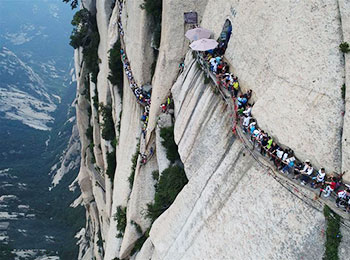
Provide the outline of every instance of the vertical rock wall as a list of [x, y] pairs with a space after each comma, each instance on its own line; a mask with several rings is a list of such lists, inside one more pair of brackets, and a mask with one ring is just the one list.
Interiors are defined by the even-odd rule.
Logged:
[[233, 26], [232, 35], [225, 55], [240, 80], [242, 89], [253, 89], [255, 102], [253, 112], [262, 128], [266, 130], [281, 143], [289, 146], [295, 151], [296, 155], [304, 159], [310, 159], [316, 167], [325, 167], [328, 172], [341, 170], [341, 140], [343, 104], [340, 87], [344, 81], [344, 62], [338, 46], [342, 40], [342, 30], [337, 1], [269, 1], [255, 0], [248, 3], [240, 1], [209, 1], [202, 23], [204, 27], [208, 28], [215, 32], [215, 38], [219, 36], [223, 25], [227, 18], [231, 21]]
[[175, 133], [179, 146], [179, 150], [189, 181], [170, 208], [156, 220], [151, 230], [150, 239], [154, 247], [152, 259], [215, 259], [219, 256], [229, 259], [322, 259], [324, 239], [322, 232], [325, 224], [323, 214], [307, 205], [284, 188], [269, 175], [250, 155], [243, 147], [240, 141], [232, 136], [230, 113], [220, 96], [216, 96], [209, 87], [204, 85], [204, 77], [189, 58], [184, 73], [185, 77], [180, 76], [172, 90], [175, 100], [176, 116]]
[[[345, 84], [346, 88], [345, 93], [345, 101], [344, 99], [345, 104], [343, 128], [342, 143], [342, 171], [345, 172], [344, 176], [344, 180], [350, 184], [350, 54], [344, 54], [345, 78]], [[343, 37], [342, 41], [350, 43], [350, 1], [344, 0], [339, 0], [339, 5], [340, 15], [342, 27]]]
[[[185, 57], [189, 43], [183, 35], [190, 27], [184, 24], [183, 12], [198, 11], [200, 26], [213, 30], [214, 38], [219, 37], [226, 18], [232, 22], [233, 32], [225, 57], [239, 78], [243, 89], [253, 89], [255, 102], [253, 113], [260, 125], [282, 143], [291, 147], [302, 160], [309, 159], [317, 166], [325, 166], [328, 171], [348, 170], [348, 94], [345, 103], [346, 110], [344, 122], [342, 116], [344, 106], [339, 88], [348, 77], [348, 57], [341, 54], [338, 48], [340, 42], [347, 39], [348, 1], [315, 0], [311, 1], [241, 1], [235, 0], [163, 1], [161, 42], [155, 73], [151, 79], [151, 68], [155, 54], [151, 47], [152, 25], [146, 12], [139, 7], [144, 0], [124, 1], [122, 20], [127, 55], [137, 85], [152, 83], [152, 99], [146, 140], [142, 139], [140, 119], [143, 108], [137, 103], [124, 74], [124, 95], [122, 100], [116, 87], [107, 80], [109, 74], [108, 53], [118, 38], [118, 3], [111, 10], [112, 0], [96, 1], [83, 1], [83, 5], [96, 14], [100, 40], [98, 52], [100, 69], [96, 86], [90, 81], [91, 99], [87, 100], [84, 96], [86, 70], [80, 49], [74, 52], [78, 85], [77, 121], [81, 140], [81, 166], [79, 177], [83, 202], [87, 211], [87, 224], [79, 259], [90, 259], [91, 255], [97, 259], [127, 258], [140, 235], [131, 221], [137, 223], [145, 233], [150, 227], [150, 222], [145, 216], [146, 207], [154, 198], [154, 183], [152, 172], [156, 170], [162, 171], [169, 166], [159, 132], [161, 127], [168, 126], [171, 120], [162, 114], [159, 121], [160, 105], [171, 91], [175, 101], [175, 139], [189, 182], [180, 193], [171, 207], [155, 221], [140, 252], [131, 257], [137, 259], [211, 259], [221, 258], [236, 259], [322, 259], [324, 239], [322, 233], [325, 227], [323, 215], [280, 186], [244, 149], [240, 141], [231, 135], [232, 115], [229, 108], [204, 82], [203, 73], [199, 70], [190, 53], [186, 55], [185, 71], [178, 76], [178, 65]], [[116, 168], [113, 184], [105, 174], [107, 167], [107, 154], [112, 148], [110, 142], [102, 139], [97, 109], [92, 106], [95, 86], [101, 103], [113, 105], [113, 115], [118, 143], [116, 150]], [[132, 159], [137, 152], [138, 142], [142, 153], [147, 152], [152, 147], [156, 148], [156, 155], [143, 167], [138, 160], [131, 190], [128, 179], [132, 171]], [[124, 236], [117, 239], [117, 221], [114, 217], [118, 206], [127, 207], [127, 221]], [[86, 131], [89, 125], [88, 107], [92, 108], [92, 124], [94, 131], [94, 153], [96, 164], [92, 163]], [[344, 244], [341, 249], [346, 252], [347, 248]]]

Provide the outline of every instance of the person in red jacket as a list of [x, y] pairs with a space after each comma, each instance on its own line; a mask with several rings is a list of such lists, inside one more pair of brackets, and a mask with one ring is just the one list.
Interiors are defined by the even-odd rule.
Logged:
[[333, 179], [329, 182], [325, 182], [325, 184], [328, 184], [326, 188], [327, 189], [320, 189], [320, 191], [319, 198], [324, 190], [325, 192], [324, 198], [325, 197], [329, 197], [329, 195], [330, 197], [332, 190], [333, 192], [336, 187], [336, 178], [334, 177], [331, 178]]

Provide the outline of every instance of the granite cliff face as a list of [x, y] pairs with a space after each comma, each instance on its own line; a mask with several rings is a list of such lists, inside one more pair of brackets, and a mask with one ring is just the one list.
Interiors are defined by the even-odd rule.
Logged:
[[[350, 182], [349, 131], [349, 94], [344, 101], [341, 96], [341, 86], [345, 83], [349, 84], [349, 57], [340, 52], [338, 46], [341, 41], [350, 41], [349, 29], [350, 1], [263, 1], [215, 0], [163, 1], [161, 36], [158, 56], [153, 55], [152, 35], [154, 30], [151, 18], [140, 6], [144, 0], [124, 1], [122, 5], [111, 0], [95, 1], [83, 1], [83, 5], [96, 17], [100, 41], [98, 49], [99, 71], [96, 84], [92, 82], [85, 64], [81, 48], [75, 50], [76, 77], [78, 82], [77, 101], [77, 119], [81, 142], [81, 166], [78, 178], [82, 193], [79, 201], [86, 207], [87, 221], [86, 228], [79, 234], [81, 247], [79, 259], [231, 259], [321, 259], [324, 252], [326, 222], [322, 212], [322, 203], [314, 202], [310, 191], [302, 191], [307, 199], [302, 199], [291, 188], [287, 188], [264, 166], [251, 155], [239, 138], [232, 134], [232, 112], [220, 96], [216, 95], [205, 81], [204, 76], [189, 50], [184, 34], [191, 26], [184, 24], [183, 12], [197, 11], [200, 26], [210, 29], [218, 37], [227, 18], [232, 22], [233, 31], [225, 56], [233, 71], [239, 78], [242, 89], [252, 89], [254, 102], [253, 114], [262, 128], [266, 130], [279, 142], [292, 148], [301, 160], [310, 159], [317, 167], [324, 166], [328, 172], [345, 172], [344, 180]], [[174, 134], [180, 156], [189, 182], [178, 195], [175, 201], [153, 224], [145, 215], [147, 204], [154, 200], [156, 180], [151, 176], [154, 171], [161, 173], [170, 165], [159, 133], [161, 128], [172, 125], [171, 116], [160, 112], [160, 106], [171, 93], [174, 100]], [[140, 118], [144, 109], [137, 101], [129, 85], [128, 76], [124, 74], [123, 98], [109, 79], [109, 51], [118, 39], [118, 20], [120, 16], [123, 29], [122, 39], [136, 85], [152, 84], [152, 98], [146, 136], [142, 135]], [[103, 138], [102, 131], [104, 119], [95, 105], [96, 94], [101, 107], [110, 104], [117, 142], [115, 149], [111, 141]], [[122, 237], [118, 235], [118, 209], [126, 208], [126, 225]], [[138, 152], [147, 153], [152, 146], [156, 152], [144, 166], [134, 159]], [[114, 148], [116, 165], [113, 178], [109, 178], [106, 174]], [[145, 233], [149, 235], [139, 251], [134, 254], [135, 245]], [[349, 249], [345, 242], [341, 246], [340, 258], [346, 259]], [[178, 65], [184, 60], [184, 71], [179, 74]], [[92, 142], [87, 136], [87, 130], [92, 128]], [[90, 98], [84, 94], [88, 86]], [[155, 61], [154, 75], [150, 72]], [[132, 171], [135, 176], [129, 181]]]

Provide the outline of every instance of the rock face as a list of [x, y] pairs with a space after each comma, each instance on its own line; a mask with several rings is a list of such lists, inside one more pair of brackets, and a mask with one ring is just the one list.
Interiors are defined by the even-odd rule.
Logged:
[[[211, 30], [215, 38], [219, 37], [226, 19], [231, 20], [233, 31], [225, 56], [233, 71], [240, 78], [241, 89], [252, 89], [254, 102], [253, 114], [260, 126], [281, 143], [292, 148], [301, 160], [310, 159], [316, 167], [324, 166], [327, 171], [346, 172], [350, 166], [348, 94], [342, 101], [340, 85], [349, 81], [349, 58], [340, 52], [338, 46], [341, 41], [349, 41], [349, 1], [268, 1], [257, 0], [248, 2], [239, 0], [163, 1], [161, 42], [154, 75], [150, 75], [155, 57], [151, 46], [153, 28], [151, 18], [140, 6], [144, 1], [126, 1], [121, 5], [107, 0], [83, 2], [92, 13], [96, 13], [100, 42], [98, 50], [100, 68], [96, 84], [87, 79], [89, 75], [80, 48], [75, 51], [76, 76], [78, 85], [77, 98], [77, 119], [81, 145], [81, 167], [78, 179], [82, 192], [80, 200], [85, 206], [87, 213], [87, 226], [79, 235], [81, 248], [78, 259], [117, 259], [273, 259], [321, 259], [324, 252], [324, 231], [326, 226], [321, 207], [310, 199], [301, 199], [293, 189], [286, 188], [258, 161], [249, 152], [241, 141], [232, 134], [233, 115], [229, 106], [205, 83], [204, 76], [187, 47], [189, 42], [183, 36], [191, 26], [184, 24], [183, 12], [197, 11], [200, 25]], [[160, 174], [170, 165], [159, 129], [173, 125], [171, 114], [162, 114], [159, 107], [171, 92], [174, 100], [174, 134], [180, 156], [189, 182], [178, 195], [175, 201], [153, 224], [145, 216], [147, 204], [153, 202], [156, 182], [151, 174], [158, 170]], [[109, 80], [109, 51], [118, 38], [118, 17], [124, 29], [123, 40], [135, 82], [140, 85], [152, 83], [152, 97], [146, 139], [142, 135], [140, 118], [144, 109], [136, 100], [128, 81], [128, 77], [124, 74], [123, 98]], [[106, 174], [114, 149], [111, 141], [102, 137], [103, 118], [94, 104], [94, 93], [98, 93], [98, 102], [111, 106], [116, 136], [115, 160], [116, 164], [113, 181]], [[126, 208], [125, 230], [118, 228], [123, 219], [117, 217], [117, 207]], [[151, 147], [156, 151], [145, 165], [141, 165], [139, 153], [149, 153]], [[149, 230], [149, 236], [139, 251], [133, 254], [140, 238], [147, 236]], [[346, 257], [349, 247], [343, 242], [340, 257]], [[93, 148], [86, 132], [93, 128]], [[90, 90], [90, 99], [83, 94], [88, 82]], [[185, 70], [179, 74], [178, 65], [184, 60]], [[347, 171], [343, 179], [350, 182]]]
[[[278, 141], [291, 147], [299, 157], [310, 159], [314, 165], [325, 167], [327, 171], [341, 171], [341, 140], [343, 104], [340, 87], [344, 82], [344, 60], [338, 46], [342, 39], [342, 31], [338, 3], [333, 1], [294, 1], [287, 4], [279, 1], [252, 1], [248, 4], [241, 1], [209, 1], [202, 23], [204, 27], [208, 28], [215, 32], [215, 37], [218, 37], [226, 17], [230, 20], [233, 26], [232, 35], [225, 57], [229, 60], [233, 70], [239, 76], [241, 86], [245, 89], [252, 89], [255, 94], [255, 104], [253, 110], [254, 115], [263, 128], [273, 135]], [[222, 15], [217, 16], [218, 6]]]

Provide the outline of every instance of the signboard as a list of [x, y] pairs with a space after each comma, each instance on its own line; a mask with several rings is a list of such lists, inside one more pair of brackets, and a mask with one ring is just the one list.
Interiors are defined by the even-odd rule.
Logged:
[[190, 24], [197, 24], [198, 22], [198, 17], [197, 12], [185, 12], [184, 15], [185, 23]]

